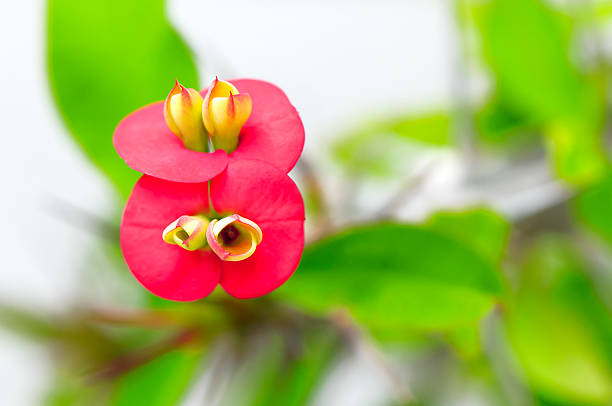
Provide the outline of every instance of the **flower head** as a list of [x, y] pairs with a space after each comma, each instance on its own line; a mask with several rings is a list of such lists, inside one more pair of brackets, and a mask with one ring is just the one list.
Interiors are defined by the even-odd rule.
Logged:
[[[301, 196], [293, 181], [280, 170], [264, 162], [247, 160], [232, 160], [222, 174], [207, 183], [182, 183], [170, 182], [144, 175], [136, 184], [124, 211], [120, 235], [123, 255], [132, 273], [150, 292], [167, 299], [185, 301], [197, 300], [210, 294], [219, 283], [230, 295], [240, 298], [250, 298], [267, 294], [284, 283], [297, 268], [304, 245], [304, 208]], [[206, 224], [206, 243], [202, 238], [202, 227]]]
[[[209, 135], [216, 149], [214, 152], [202, 152], [200, 147], [190, 147], [191, 143], [175, 132], [182, 130], [174, 116], [173, 105], [184, 106], [188, 96], [171, 92], [170, 102], [159, 102], [144, 107], [130, 114], [121, 121], [115, 131], [113, 141], [118, 153], [130, 167], [145, 174], [165, 180], [194, 183], [207, 181], [221, 173], [231, 160], [254, 159], [266, 162], [286, 173], [292, 169], [300, 155], [304, 144], [304, 128], [297, 112], [281, 89], [267, 82], [250, 79], [237, 79], [229, 82], [215, 81], [212, 86], [201, 92], [203, 103], [199, 121], [210, 131]], [[195, 100], [195, 95], [189, 91], [189, 100]], [[173, 121], [164, 119], [169, 113]], [[171, 108], [170, 113], [166, 112], [169, 104]]]

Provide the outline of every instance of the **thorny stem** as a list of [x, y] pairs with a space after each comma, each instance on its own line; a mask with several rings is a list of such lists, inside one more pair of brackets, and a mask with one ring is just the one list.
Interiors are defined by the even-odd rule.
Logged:
[[[222, 300], [215, 305], [221, 305], [238, 324], [243, 325], [244, 318], [284, 316], [280, 318], [290, 323], [296, 323], [305, 322], [311, 325], [326, 325], [336, 331], [345, 342], [358, 350], [380, 371], [382, 376], [389, 382], [389, 386], [396, 401], [400, 404], [406, 404], [414, 400], [411, 392], [395, 369], [389, 363], [382, 352], [365, 332], [354, 320], [346, 310], [338, 310], [332, 313], [327, 317], [319, 317], [310, 315], [292, 307], [282, 306], [272, 302], [262, 303], [266, 307], [265, 311], [238, 302]], [[91, 376], [93, 380], [100, 380], [111, 379], [153, 360], [177, 347], [185, 345], [198, 338], [198, 327], [187, 328], [166, 340], [125, 356], [117, 358], [101, 370]], [[143, 311], [128, 309], [124, 310], [116, 309], [110, 310], [96, 309], [89, 312], [94, 321], [122, 325], [136, 325], [142, 327], [159, 328], [178, 325], [180, 321], [173, 318], [167, 314], [150, 311]]]
[[153, 311], [126, 309], [91, 309], [88, 313], [89, 319], [95, 322], [105, 323], [118, 325], [137, 326], [154, 329], [175, 326], [177, 325], [177, 320], [171, 317], [167, 314]]
[[195, 340], [198, 336], [198, 331], [195, 329], [187, 329], [172, 336], [165, 340], [126, 355], [118, 357], [101, 369], [91, 375], [90, 378], [93, 381], [99, 381], [113, 379], [153, 360], [175, 349], [183, 346]]

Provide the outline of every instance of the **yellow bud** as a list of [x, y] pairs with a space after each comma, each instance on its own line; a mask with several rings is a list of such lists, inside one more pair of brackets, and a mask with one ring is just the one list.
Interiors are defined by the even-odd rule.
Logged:
[[262, 230], [256, 223], [237, 214], [232, 215], [218, 220], [214, 219], [209, 224], [206, 235], [209, 245], [212, 250], [221, 260], [228, 261], [240, 261], [249, 258], [255, 251], [257, 246], [262, 240]]
[[200, 216], [191, 216], [183, 215], [166, 227], [162, 234], [162, 238], [166, 243], [178, 245], [187, 250], [192, 251], [202, 248], [207, 245], [206, 236], [206, 231], [210, 221], [206, 217]]
[[201, 119], [201, 115], [203, 99], [199, 93], [193, 89], [183, 87], [177, 80], [174, 87], [169, 94], [164, 103], [164, 117], [168, 126], [173, 133], [178, 136], [186, 148], [197, 151], [203, 152], [207, 150], [208, 142], [205, 129]]
[[240, 131], [251, 114], [252, 107], [252, 103], [250, 95], [243, 93], [239, 93], [237, 89], [229, 82], [221, 81], [215, 78], [204, 100], [202, 110], [202, 120], [215, 149], [222, 149], [229, 153], [235, 150], [238, 144]]

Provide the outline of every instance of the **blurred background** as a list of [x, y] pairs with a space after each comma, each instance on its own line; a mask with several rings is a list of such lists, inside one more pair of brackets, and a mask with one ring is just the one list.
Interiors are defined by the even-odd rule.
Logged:
[[[0, 102], [5, 141], [1, 161], [2, 265], [0, 278], [0, 404], [20, 405], [351, 405], [612, 405], [612, 175], [609, 159], [610, 78], [612, 62], [612, 2], [604, 0], [382, 0], [291, 1], [99, 0], [2, 1], [0, 81], [6, 95]], [[118, 226], [123, 204], [138, 176], [117, 155], [110, 141], [118, 120], [143, 105], [166, 98], [175, 77], [187, 86], [202, 89], [216, 75], [224, 79], [252, 76], [281, 86], [300, 113], [307, 132], [304, 154], [291, 175], [301, 189], [307, 205], [307, 246], [300, 267], [286, 285], [260, 300], [236, 301], [220, 292], [191, 305], [168, 302], [149, 295], [129, 274], [118, 247]]]

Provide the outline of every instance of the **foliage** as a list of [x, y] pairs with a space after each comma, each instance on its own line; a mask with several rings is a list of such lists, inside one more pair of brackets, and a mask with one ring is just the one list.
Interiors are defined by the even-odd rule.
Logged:
[[549, 239], [536, 245], [525, 266], [522, 282], [508, 311], [507, 329], [516, 353], [524, 368], [529, 383], [543, 396], [557, 401], [572, 402], [579, 404], [607, 404], [612, 396], [612, 369], [609, 356], [612, 324], [612, 312], [602, 303], [579, 258], [574, 253], [574, 249], [563, 240]]
[[471, 322], [480, 318], [489, 311], [502, 291], [499, 271], [468, 247], [437, 233], [421, 227], [388, 223], [356, 228], [323, 240], [313, 245], [305, 251], [300, 267], [294, 276], [279, 292], [313, 311], [327, 312], [336, 307], [347, 307], [359, 320], [375, 331], [385, 335], [392, 333], [400, 336], [411, 329], [442, 329]]
[[337, 141], [333, 147], [332, 152], [334, 159], [353, 174], [364, 176], [387, 176], [395, 173], [394, 162], [419, 153], [423, 147], [439, 147], [448, 146], [451, 142], [451, 118], [446, 112], [433, 112], [422, 115], [373, 120], [362, 125], [357, 129], [346, 134]]
[[560, 177], [577, 184], [590, 183], [600, 178], [605, 172], [607, 165], [601, 136], [603, 129], [605, 75], [597, 70], [587, 72], [572, 59], [576, 28], [571, 19], [541, 0], [495, 0], [485, 3], [475, 2], [472, 11], [473, 20], [478, 30], [483, 58], [493, 73], [495, 84], [495, 98], [509, 111], [505, 115], [515, 122], [518, 115], [520, 122], [538, 126], [545, 137], [553, 159], [555, 168]]
[[139, 174], [128, 168], [118, 156], [112, 144], [112, 135], [115, 127], [124, 116], [142, 106], [164, 98], [172, 87], [175, 78], [192, 87], [197, 87], [197, 73], [191, 54], [182, 40], [168, 23], [164, 11], [164, 0], [151, 1], [137, 0], [128, 1], [112, 0], [80, 2], [69, 0], [49, 0], [47, 8], [48, 30], [48, 64], [51, 87], [59, 109], [72, 135], [88, 156], [111, 180], [123, 196], [127, 197]]

